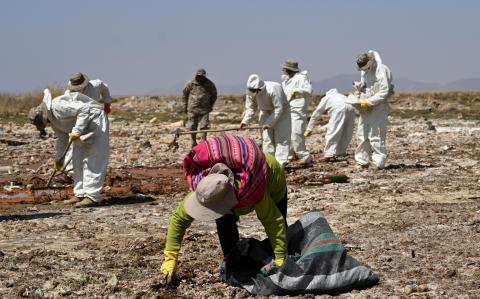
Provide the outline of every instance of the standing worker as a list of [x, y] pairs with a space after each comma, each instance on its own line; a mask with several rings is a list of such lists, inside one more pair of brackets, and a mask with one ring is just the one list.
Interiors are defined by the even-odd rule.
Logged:
[[282, 86], [290, 106], [292, 126], [291, 131], [291, 153], [292, 159], [296, 156], [300, 161], [301, 164], [306, 164], [311, 163], [312, 159], [310, 154], [306, 147], [304, 133], [307, 123], [307, 113], [308, 103], [312, 93], [312, 86], [307, 76], [307, 70], [301, 71], [298, 67], [298, 62], [290, 60], [286, 60], [282, 66], [283, 71], [288, 77], [282, 82]]
[[[73, 147], [72, 159], [73, 165], [74, 196], [64, 203], [74, 203], [78, 207], [85, 207], [94, 206], [102, 202], [101, 195], [106, 174], [109, 156], [109, 123], [103, 105], [81, 93], [68, 91], [63, 95], [53, 99], [49, 90], [45, 88], [43, 101], [40, 106], [31, 109], [29, 115], [34, 115], [32, 122], [40, 129], [50, 123], [57, 137], [56, 148], [55, 169], [60, 170], [63, 164], [62, 155], [71, 139]], [[82, 136], [90, 136], [84, 140]]]
[[311, 117], [304, 135], [306, 137], [310, 136], [318, 119], [324, 112], [328, 112], [330, 116], [325, 137], [324, 160], [327, 161], [334, 161], [336, 157], [345, 156], [352, 137], [355, 123], [355, 110], [351, 105], [347, 103], [347, 97], [337, 91], [337, 89], [330, 89], [321, 100]]
[[356, 62], [358, 70], [361, 71], [361, 79], [360, 84], [365, 87], [365, 93], [359, 97], [359, 109], [360, 115], [357, 133], [358, 144], [355, 154], [355, 160], [360, 167], [369, 167], [370, 159], [377, 168], [384, 168], [387, 156], [386, 138], [389, 108], [388, 101], [394, 93], [394, 87], [392, 83], [393, 78], [390, 70], [386, 65], [382, 63], [380, 56], [377, 52], [371, 50], [358, 55]]
[[112, 100], [108, 86], [108, 85], [103, 82], [99, 79], [89, 80], [87, 76], [80, 72], [77, 72], [70, 77], [68, 84], [68, 89], [72, 92], [79, 92], [103, 104], [104, 106], [104, 110], [107, 114], [110, 113]]
[[278, 162], [284, 167], [288, 162], [288, 159], [291, 135], [291, 122], [290, 107], [282, 87], [278, 82], [264, 81], [256, 74], [251, 74], [247, 81], [247, 87], [245, 109], [245, 114], [240, 126], [241, 129], [246, 128], [248, 126], [256, 112], [257, 108], [260, 110], [259, 123], [263, 128], [262, 137], [263, 142], [262, 147], [264, 151], [274, 155]]
[[188, 153], [184, 160], [184, 171], [190, 184], [195, 191], [188, 193], [171, 217], [168, 229], [164, 254], [165, 258], [160, 270], [164, 275], [166, 283], [170, 283], [175, 272], [182, 240], [186, 230], [194, 220], [207, 221], [216, 220], [217, 232], [224, 258], [240, 240], [237, 224], [240, 216], [254, 211], [265, 229], [274, 253], [274, 259], [261, 270], [266, 270], [271, 266], [281, 266], [287, 253], [286, 233], [287, 189], [285, 174], [282, 166], [269, 153], [262, 153], [253, 140], [246, 137], [226, 135], [210, 139], [194, 148], [194, 153]]
[[[217, 98], [217, 91], [214, 83], [207, 78], [207, 72], [203, 69], [198, 69], [194, 79], [188, 81], [183, 90], [184, 115], [185, 113], [184, 122], [187, 121], [186, 127], [190, 130], [204, 130], [209, 129], [210, 125], [209, 118], [209, 114], [213, 109], [213, 107]], [[192, 147], [197, 146], [196, 134], [191, 134], [192, 143]], [[206, 133], [202, 133], [201, 136], [202, 141], [206, 140]]]

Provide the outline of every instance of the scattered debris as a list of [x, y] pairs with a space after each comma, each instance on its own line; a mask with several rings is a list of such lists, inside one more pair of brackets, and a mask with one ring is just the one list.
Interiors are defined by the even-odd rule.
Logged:
[[27, 144], [28, 143], [24, 141], [8, 139], [0, 138], [0, 143], [4, 143], [11, 146], [18, 146]]
[[[22, 296], [50, 298], [104, 298], [249, 298], [248, 292], [223, 284], [219, 275], [222, 256], [214, 222], [194, 222], [186, 234], [179, 263], [178, 279], [173, 287], [168, 288], [161, 284], [160, 267], [170, 215], [190, 189], [183, 176], [182, 159], [191, 146], [189, 136], [177, 140], [179, 147], [177, 152], [164, 152], [170, 139], [169, 128], [181, 126], [180, 113], [158, 114], [165, 110], [161, 100], [138, 101], [135, 97], [124, 111], [135, 115], [129, 118], [117, 113], [127, 101], [119, 101], [112, 112], [115, 120], [111, 122], [111, 151], [108, 175], [104, 192], [105, 204], [99, 208], [73, 209], [68, 205], [33, 202], [21, 196], [31, 197], [37, 187], [44, 186], [53, 164], [55, 138], [40, 140], [32, 125], [2, 125], [5, 129], [2, 139], [29, 141], [14, 148], [0, 141], [0, 185], [20, 186], [9, 191], [2, 189], [0, 193], [20, 198], [0, 198], [0, 292], [4, 298], [17, 298]], [[292, 223], [307, 211], [318, 209], [323, 211], [352, 254], [381, 274], [381, 284], [375, 288], [338, 295], [343, 298], [450, 298], [474, 296], [478, 291], [478, 267], [480, 222], [476, 217], [480, 199], [478, 159], [479, 121], [467, 121], [466, 113], [464, 120], [435, 118], [436, 133], [427, 129], [423, 118], [389, 116], [388, 139], [389, 154], [387, 170], [378, 171], [372, 168], [357, 171], [353, 157], [356, 142], [354, 138], [344, 161], [333, 163], [319, 162], [324, 144], [323, 135], [313, 135], [307, 141], [307, 147], [313, 151], [314, 163], [307, 168], [295, 167], [288, 175], [288, 223]], [[238, 125], [243, 107], [243, 98], [223, 100], [221, 95], [217, 107], [223, 112], [212, 121], [212, 127], [226, 127]], [[263, 239], [266, 235], [255, 214], [240, 217], [240, 235]], [[72, 185], [58, 176], [53, 181], [55, 192], [72, 193]], [[260, 141], [259, 131], [237, 132]], [[328, 176], [345, 175], [347, 183], [327, 183], [337, 180]], [[424, 105], [410, 98], [404, 105]], [[404, 288], [414, 284], [406, 294]], [[153, 124], [148, 122], [154, 117], [158, 118]], [[172, 122], [163, 122], [167, 115]], [[465, 250], [459, 252], [459, 243]]]

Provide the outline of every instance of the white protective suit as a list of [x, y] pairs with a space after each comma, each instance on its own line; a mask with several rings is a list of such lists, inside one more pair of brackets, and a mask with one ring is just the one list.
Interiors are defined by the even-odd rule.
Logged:
[[107, 170], [109, 155], [109, 124], [106, 114], [103, 109], [103, 105], [89, 97], [77, 92], [71, 92], [67, 91], [64, 95], [52, 99], [51, 93], [46, 88], [43, 102], [47, 105], [48, 113], [48, 118], [57, 137], [56, 148], [56, 160], [60, 159], [63, 152], [68, 143], [70, 132], [75, 131], [82, 135], [92, 132], [93, 134], [90, 138], [84, 141], [79, 140], [73, 141], [73, 148], [72, 159], [73, 165], [74, 193], [78, 198], [87, 197], [96, 202], [100, 202], [101, 198], [100, 194], [102, 190]]
[[[103, 104], [111, 104], [112, 100], [109, 89], [107, 84], [103, 82], [99, 79], [95, 79], [93, 80], [89, 80], [89, 84], [85, 88], [82, 93], [95, 100]], [[72, 160], [72, 147], [66, 154], [65, 159], [65, 163], [68, 163], [67, 168], [66, 166], [65, 172], [73, 171], [73, 164], [67, 162]], [[68, 89], [66, 92], [67, 93], [71, 92]]]
[[[298, 158], [304, 161], [312, 160], [310, 154], [306, 147], [305, 142], [304, 132], [308, 121], [307, 114], [308, 103], [312, 94], [312, 86], [307, 76], [307, 71], [304, 71], [296, 73], [293, 77], [289, 78], [282, 82], [282, 86], [290, 106], [292, 126], [291, 133], [291, 153], [296, 154]], [[292, 97], [293, 92], [295, 92], [295, 97]]]
[[255, 95], [250, 95], [247, 91], [245, 109], [245, 114], [242, 123], [248, 125], [254, 117], [257, 109], [260, 110], [259, 121], [259, 125], [269, 125], [271, 129], [263, 130], [262, 137], [262, 146], [263, 150], [274, 155], [277, 160], [280, 164], [285, 165], [288, 161], [291, 133], [291, 118], [289, 105], [281, 85], [277, 82], [265, 81], [261, 80], [257, 75], [251, 75], [248, 80], [247, 84], [247, 88], [262, 89]]
[[89, 83], [85, 89], [82, 93], [101, 103], [107, 104], [111, 104], [112, 102], [112, 98], [110, 95], [110, 90], [108, 89], [108, 85], [104, 83], [99, 79], [94, 79], [96, 80], [90, 80]]
[[355, 111], [353, 107], [346, 102], [347, 97], [337, 91], [337, 89], [330, 89], [321, 100], [312, 115], [307, 127], [307, 131], [313, 131], [315, 124], [323, 113], [327, 112], [330, 116], [325, 137], [324, 157], [342, 156], [346, 155], [346, 152], [352, 138], [355, 122]]
[[93, 80], [89, 80], [89, 83], [85, 88], [82, 93], [95, 100], [101, 103], [106, 104], [111, 104], [112, 100], [108, 86], [108, 85], [99, 79], [95, 79]]
[[370, 50], [369, 53], [373, 54], [376, 63], [373, 66], [370, 70], [361, 72], [361, 82], [366, 83], [366, 89], [365, 96], [368, 102], [368, 108], [365, 109], [359, 108], [360, 115], [357, 133], [358, 145], [355, 154], [355, 159], [358, 165], [366, 166], [370, 163], [370, 159], [377, 168], [384, 168], [387, 156], [386, 137], [389, 110], [388, 103], [389, 98], [393, 95], [392, 75], [390, 69], [382, 63], [380, 56], [377, 52]]

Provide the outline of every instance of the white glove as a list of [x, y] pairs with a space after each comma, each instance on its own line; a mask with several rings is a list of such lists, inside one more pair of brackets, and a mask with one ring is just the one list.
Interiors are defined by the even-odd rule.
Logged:
[[52, 98], [52, 95], [49, 89], [47, 87], [43, 92], [44, 94], [42, 102], [46, 104], [48, 110], [50, 110]]

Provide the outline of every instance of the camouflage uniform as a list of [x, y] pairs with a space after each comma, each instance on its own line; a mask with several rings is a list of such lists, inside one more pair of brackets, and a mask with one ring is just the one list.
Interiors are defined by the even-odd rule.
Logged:
[[[199, 70], [195, 78], [187, 82], [186, 86], [183, 90], [183, 95], [184, 111], [188, 117], [188, 121], [186, 127], [190, 130], [195, 130], [199, 129], [202, 130], [209, 128], [209, 113], [213, 110], [213, 106], [217, 98], [217, 91], [214, 83], [205, 77], [206, 73]], [[192, 133], [192, 142], [194, 146], [196, 143], [195, 136]], [[198, 79], [199, 76], [203, 77], [202, 83]], [[202, 134], [202, 139], [206, 139], [206, 134]]]

